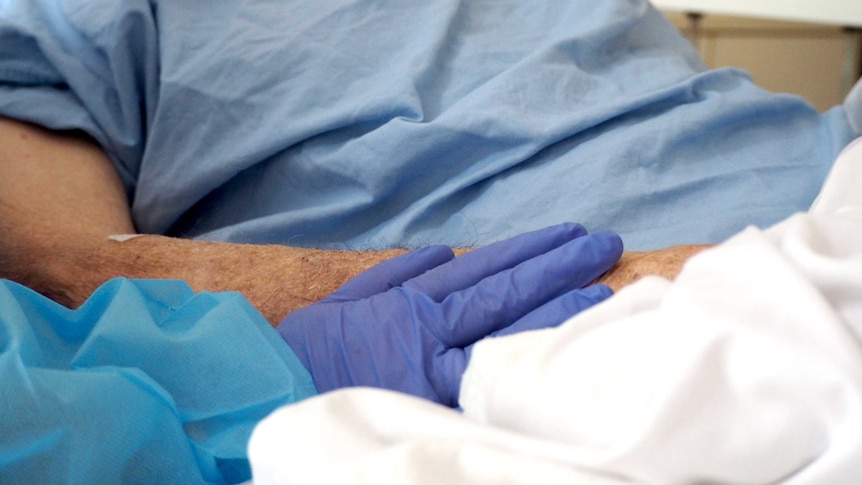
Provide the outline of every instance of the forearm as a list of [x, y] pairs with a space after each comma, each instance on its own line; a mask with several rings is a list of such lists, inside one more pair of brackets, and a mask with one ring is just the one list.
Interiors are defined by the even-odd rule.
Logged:
[[[290, 312], [324, 297], [364, 270], [404, 251], [358, 252], [327, 251], [276, 246], [245, 245], [183, 240], [158, 236], [142, 236], [121, 242], [109, 240], [108, 235], [135, 233], [126, 195], [114, 167], [99, 147], [83, 137], [51, 132], [0, 117], [0, 276], [20, 282], [70, 307], [77, 307], [100, 285], [112, 277], [185, 279], [196, 291], [240, 291], [274, 325]], [[616, 290], [645, 274], [675, 275], [684, 261], [698, 247], [683, 247], [652, 253], [626, 253], [617, 266], [600, 280]]]
[[[122, 242], [105, 240], [100, 246], [97, 258], [104, 273], [98, 280], [103, 280], [112, 275], [134, 277], [184, 279], [197, 291], [239, 291], [275, 325], [289, 312], [312, 303], [330, 294], [350, 279], [374, 265], [402, 253], [402, 250], [367, 252], [330, 251], [294, 248], [282, 246], [233, 244], [183, 240], [157, 236], [141, 236]], [[647, 252], [626, 252], [615, 266], [595, 282], [606, 284], [616, 291], [649, 274], [674, 279], [688, 258], [710, 246], [704, 245], [688, 245]], [[455, 254], [462, 254], [465, 250], [457, 250]]]
[[616, 265], [595, 282], [607, 285], [616, 291], [635, 282], [645, 276], [651, 275], [660, 276], [671, 280], [675, 278], [687, 260], [704, 249], [711, 247], [711, 245], [679, 245], [660, 250], [644, 252], [625, 252]]
[[185, 280], [195, 291], [239, 291], [275, 326], [289, 313], [314, 302], [330, 294], [347, 281], [375, 264], [405, 252], [401, 250], [365, 252], [319, 250], [273, 245], [234, 244], [186, 240], [157, 236], [140, 236], [122, 242], [105, 239], [97, 250], [97, 257], [101, 262], [99, 281], [118, 275], [134, 278], [164, 278]]
[[158, 236], [146, 235], [123, 241], [110, 240], [106, 237], [68, 242], [47, 247], [44, 254], [52, 261], [50, 275], [42, 271], [20, 281], [69, 307], [77, 307], [101, 284], [114, 277], [174, 279], [184, 280], [196, 291], [238, 291], [274, 325], [278, 324], [288, 313], [321, 299], [335, 290], [348, 280], [377, 263], [404, 252], [400, 250], [369, 252], [328, 251], [271, 245], [234, 244], [187, 240]]
[[77, 307], [102, 283], [115, 276], [139, 278], [172, 278], [185, 280], [197, 291], [240, 291], [274, 324], [291, 311], [323, 297], [366, 268], [402, 251], [390, 251], [363, 253], [191, 241], [157, 236], [143, 236], [123, 242], [108, 240], [109, 235], [135, 233], [125, 192], [113, 166], [101, 149], [86, 138], [52, 132], [0, 117], [0, 276], [22, 283], [70, 307]]

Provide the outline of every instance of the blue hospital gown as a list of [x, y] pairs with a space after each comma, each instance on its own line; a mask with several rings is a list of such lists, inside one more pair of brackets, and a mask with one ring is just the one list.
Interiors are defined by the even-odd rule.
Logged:
[[809, 206], [839, 150], [857, 135], [841, 106], [822, 115], [798, 97], [769, 93], [755, 86], [747, 74], [734, 69], [706, 70], [681, 35], [644, 0], [321, 0], [312, 2], [293, 0], [8, 0], [0, 3], [0, 113], [54, 128], [85, 130], [105, 148], [128, 186], [135, 222], [141, 232], [217, 240], [338, 248], [482, 244], [560, 221], [577, 221], [590, 228], [619, 231], [629, 249], [648, 249], [674, 244], [720, 241], [749, 224], [767, 226]]

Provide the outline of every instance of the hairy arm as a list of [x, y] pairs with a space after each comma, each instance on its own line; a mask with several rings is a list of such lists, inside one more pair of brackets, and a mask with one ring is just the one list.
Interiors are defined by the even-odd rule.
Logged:
[[[125, 190], [113, 166], [99, 146], [81, 135], [54, 132], [0, 117], [0, 277], [17, 281], [69, 307], [77, 307], [100, 285], [112, 277], [182, 279], [197, 291], [239, 291], [275, 326], [290, 312], [325, 297], [353, 277], [377, 263], [400, 254], [402, 250], [367, 252], [314, 250], [273, 245], [252, 245], [194, 241], [151, 235], [140, 236], [124, 241], [109, 240], [108, 235], [135, 233]], [[673, 277], [687, 257], [703, 247], [688, 246], [651, 253], [626, 253], [615, 268], [599, 280], [616, 290], [646, 274], [657, 274]]]
[[0, 276], [26, 285], [69, 307], [77, 307], [101, 284], [113, 277], [183, 279], [197, 291], [240, 291], [274, 326], [288, 313], [328, 295], [349, 279], [373, 265], [404, 251], [358, 252], [330, 251], [275, 246], [232, 244], [184, 240], [159, 236], [142, 236], [121, 242], [107, 239], [109, 235], [135, 233], [126, 193], [114, 167], [99, 146], [81, 135], [49, 131], [24, 123], [0, 117]]
[[654, 275], [664, 277], [668, 279], [674, 279], [688, 259], [698, 253], [712, 246], [710, 245], [682, 245], [654, 251], [642, 252], [626, 252], [612, 269], [599, 278], [596, 282], [606, 284], [616, 291], [648, 275]]

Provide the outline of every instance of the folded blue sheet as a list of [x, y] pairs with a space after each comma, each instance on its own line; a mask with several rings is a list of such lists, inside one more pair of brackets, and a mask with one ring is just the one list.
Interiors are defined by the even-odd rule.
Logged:
[[194, 294], [183, 282], [114, 279], [103, 286], [78, 310], [71, 311], [13, 282], [0, 281], [0, 483], [33, 483], [96, 484], [119, 483], [234, 483], [250, 479], [246, 448], [254, 424], [278, 407], [317, 394], [309, 374], [268, 323], [239, 294]]
[[190, 0], [13, 0], [0, 3], [0, 113], [56, 128], [83, 129], [100, 142], [120, 169], [132, 197], [135, 221], [140, 231], [219, 240], [346, 248], [420, 245], [435, 242], [456, 245], [481, 244], [561, 221], [580, 221], [591, 230], [610, 229], [620, 232], [629, 249], [648, 249], [672, 244], [719, 241], [749, 224], [769, 225], [811, 204], [837, 152], [857, 135], [841, 106], [822, 115], [798, 97], [768, 93], [755, 86], [747, 74], [733, 69], [707, 70], [677, 31], [644, 0], [471, 0], [255, 0], [202, 3]]

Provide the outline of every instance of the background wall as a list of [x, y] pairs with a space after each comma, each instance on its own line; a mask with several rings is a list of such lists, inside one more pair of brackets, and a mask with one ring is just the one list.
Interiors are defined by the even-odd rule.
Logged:
[[854, 81], [859, 78], [862, 61], [862, 35], [859, 30], [826, 24], [782, 21], [717, 15], [690, 16], [678, 11], [664, 10], [665, 16], [687, 36], [697, 48], [705, 62], [710, 67], [735, 66], [749, 71], [760, 86], [773, 91], [794, 93], [803, 96], [820, 110], [825, 110], [841, 102]]

